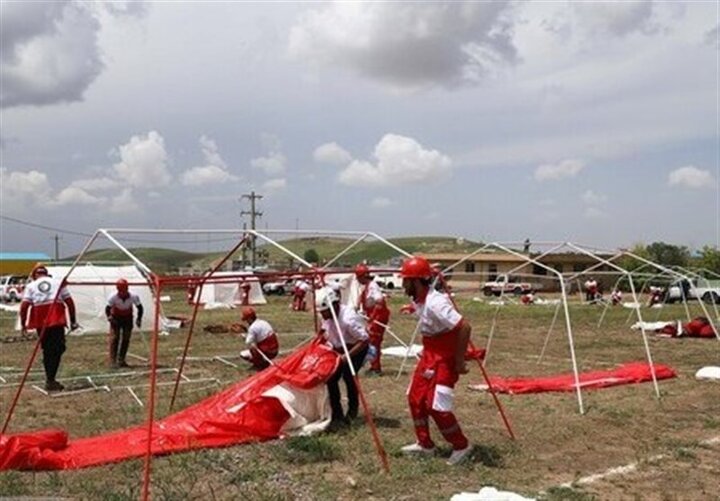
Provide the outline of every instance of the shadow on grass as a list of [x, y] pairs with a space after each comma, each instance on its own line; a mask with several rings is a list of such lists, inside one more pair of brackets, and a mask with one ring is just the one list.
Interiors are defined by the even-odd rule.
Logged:
[[378, 428], [397, 429], [401, 428], [402, 424], [401, 420], [393, 418], [389, 418], [376, 416], [374, 419], [375, 424]]

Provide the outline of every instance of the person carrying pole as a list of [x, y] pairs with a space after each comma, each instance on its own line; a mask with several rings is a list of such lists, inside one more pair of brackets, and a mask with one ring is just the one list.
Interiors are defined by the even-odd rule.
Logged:
[[240, 352], [240, 357], [247, 361], [249, 361], [256, 370], [260, 370], [264, 369], [270, 365], [270, 361], [278, 355], [279, 349], [279, 343], [278, 338], [271, 324], [265, 320], [257, 318], [256, 310], [252, 307], [246, 307], [242, 309], [241, 320], [247, 324], [247, 333], [245, 341], [248, 348]]
[[[324, 338], [341, 357], [341, 362], [336, 371], [327, 381], [327, 386], [331, 409], [331, 421], [327, 431], [335, 431], [350, 424], [358, 415], [359, 403], [358, 390], [354, 380], [353, 373], [357, 373], [363, 363], [369, 347], [369, 337], [362, 320], [358, 313], [352, 307], [340, 304], [340, 299], [337, 293], [329, 286], [318, 290], [316, 294], [316, 309], [322, 317], [322, 324], [319, 332]], [[347, 391], [348, 411], [344, 414], [341, 402], [339, 383], [340, 378], [344, 380]], [[347, 355], [343, 347], [344, 343], [347, 348]]]
[[70, 318], [70, 327], [72, 331], [78, 328], [75, 305], [71, 296], [64, 283], [51, 277], [45, 266], [36, 266], [30, 275], [32, 280], [25, 288], [20, 308], [20, 322], [22, 334], [26, 335], [28, 329], [35, 329], [39, 337], [43, 353], [43, 364], [46, 376], [45, 389], [49, 392], [63, 391], [64, 386], [55, 379], [59, 368], [62, 356], [66, 349], [65, 334], [65, 328], [67, 324], [66, 311]]
[[379, 285], [374, 280], [367, 265], [363, 264], [358, 264], [355, 269], [355, 274], [356, 278], [362, 287], [358, 300], [358, 311], [367, 318], [367, 328], [369, 336], [370, 344], [374, 349], [375, 353], [367, 373], [378, 375], [382, 375], [381, 360], [381, 354], [382, 344], [386, 327], [389, 322], [390, 312], [387, 306], [385, 296], [381, 290]]
[[105, 310], [106, 316], [111, 328], [110, 354], [110, 368], [128, 367], [126, 359], [133, 328], [133, 305], [137, 310], [137, 316], [135, 320], [135, 326], [139, 329], [142, 323], [143, 309], [139, 296], [129, 291], [129, 285], [126, 279], [122, 278], [116, 281], [116, 293], [109, 297]]
[[444, 438], [452, 445], [453, 449], [447, 463], [453, 466], [468, 458], [472, 449], [453, 412], [453, 389], [460, 375], [468, 372], [465, 362], [465, 356], [470, 338], [471, 326], [458, 312], [449, 298], [431, 287], [432, 270], [428, 261], [420, 256], [404, 260], [401, 270], [405, 294], [412, 298], [415, 312], [419, 319], [419, 329], [423, 342], [423, 350], [413, 375], [408, 392], [408, 402], [414, 425], [417, 441], [400, 449], [407, 454], [433, 454], [436, 447], [429, 434], [429, 417], [432, 417]]

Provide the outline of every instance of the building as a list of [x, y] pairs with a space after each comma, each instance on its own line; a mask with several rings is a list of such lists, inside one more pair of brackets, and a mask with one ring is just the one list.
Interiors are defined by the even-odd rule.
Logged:
[[12, 274], [21, 275], [29, 275], [35, 265], [40, 262], [45, 263], [51, 260], [50, 256], [43, 253], [4, 253], [0, 252], [0, 275], [8, 275]]

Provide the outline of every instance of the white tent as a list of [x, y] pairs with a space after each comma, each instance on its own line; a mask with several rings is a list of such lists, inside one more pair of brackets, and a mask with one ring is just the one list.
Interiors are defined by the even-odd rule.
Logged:
[[[81, 327], [81, 333], [107, 333], [109, 328], [105, 313], [105, 309], [109, 297], [116, 292], [115, 282], [122, 277], [130, 283], [130, 291], [139, 296], [144, 309], [142, 330], [151, 330], [155, 311], [155, 304], [154, 297], [149, 285], [139, 285], [148, 281], [135, 266], [102, 266], [90, 264], [76, 266], [67, 278], [68, 288], [76, 307], [77, 320]], [[49, 274], [56, 279], [61, 279], [66, 276], [71, 266], [46, 265]], [[161, 311], [160, 317], [163, 328], [167, 327], [167, 323]], [[16, 330], [20, 329], [19, 315], [16, 324]]]
[[237, 272], [215, 272], [202, 287], [201, 292], [199, 286], [195, 293], [194, 300], [204, 304], [206, 309], [216, 308], [220, 305], [227, 307], [232, 307], [242, 304], [243, 292], [241, 285], [246, 284], [250, 285], [249, 296], [249, 305], [267, 304], [267, 301], [262, 291], [261, 285], [253, 273], [235, 271]]

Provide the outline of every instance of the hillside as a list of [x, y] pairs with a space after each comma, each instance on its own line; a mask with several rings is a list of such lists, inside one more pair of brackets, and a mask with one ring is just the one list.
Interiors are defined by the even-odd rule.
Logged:
[[[165, 248], [131, 248], [130, 251], [153, 270], [159, 273], [173, 272], [182, 267], [191, 267], [201, 270], [207, 269], [217, 260], [224, 256], [225, 252], [194, 253]], [[448, 237], [402, 237], [389, 239], [391, 243], [410, 253], [469, 252], [478, 248], [480, 243], [469, 241], [458, 242], [456, 238]], [[352, 244], [354, 239], [331, 237], [311, 237], [285, 240], [280, 243], [302, 258], [308, 250], [312, 249], [318, 254], [321, 262], [329, 260]], [[365, 260], [371, 263], [382, 263], [401, 256], [399, 252], [382, 242], [376, 241], [364, 241], [354, 246], [344, 254], [335, 264], [345, 266], [352, 266]], [[116, 249], [101, 249], [89, 251], [83, 261], [98, 263], [126, 263], [130, 261], [124, 253]], [[269, 264], [274, 267], [283, 267], [296, 265], [287, 254], [273, 246], [258, 242], [258, 251], [260, 255], [267, 250]], [[233, 259], [240, 259], [241, 255], [238, 251]], [[76, 256], [65, 258], [71, 262]]]

